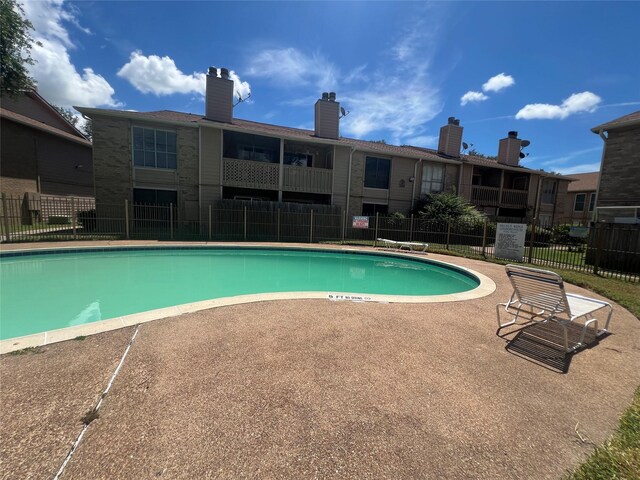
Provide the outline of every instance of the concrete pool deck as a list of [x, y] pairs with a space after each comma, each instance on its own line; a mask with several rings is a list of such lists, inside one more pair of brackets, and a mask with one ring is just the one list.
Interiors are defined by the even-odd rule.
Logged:
[[[506, 300], [512, 293], [502, 266], [473, 260], [431, 254], [427, 257], [479, 271], [495, 281], [496, 291], [485, 297], [452, 303], [398, 304], [335, 302], [317, 299], [262, 302], [221, 307], [142, 324], [118, 377], [61, 478], [138, 478], [337, 477], [524, 478], [559, 478], [611, 434], [640, 381], [640, 320], [615, 304], [610, 336], [566, 359], [560, 350], [535, 348], [523, 332], [496, 337], [495, 304]], [[99, 400], [136, 327], [129, 327], [43, 347], [37, 353], [0, 356], [0, 474], [1, 478], [54, 477], [82, 427], [82, 417]], [[568, 291], [598, 297], [593, 293], [568, 285]], [[3, 245], [1, 250], [35, 245]], [[103, 242], [120, 245], [152, 242]], [[567, 374], [557, 371], [563, 362]], [[73, 246], [53, 243], [39, 246]]]

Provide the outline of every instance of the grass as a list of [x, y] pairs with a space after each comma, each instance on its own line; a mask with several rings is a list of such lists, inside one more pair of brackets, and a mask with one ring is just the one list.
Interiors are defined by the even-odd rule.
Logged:
[[[565, 249], [551, 248], [535, 247], [533, 251], [533, 257], [540, 260], [544, 260], [552, 262], [574, 265], [584, 265], [584, 261], [586, 253], [584, 252], [569, 251]], [[528, 256], [528, 249], [526, 253]]]
[[631, 405], [621, 416], [618, 427], [613, 436], [602, 445], [596, 448], [590, 457], [582, 464], [566, 476], [564, 480], [598, 480], [621, 479], [631, 480], [640, 478], [640, 387], [636, 391]]

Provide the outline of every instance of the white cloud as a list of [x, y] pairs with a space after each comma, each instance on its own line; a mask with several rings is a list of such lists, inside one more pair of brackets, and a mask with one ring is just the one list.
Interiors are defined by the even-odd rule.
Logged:
[[337, 73], [334, 65], [319, 54], [306, 55], [294, 47], [276, 49], [268, 49], [260, 52], [251, 59], [247, 72], [248, 75], [252, 75], [273, 80], [284, 86], [295, 85], [314, 85], [320, 90], [331, 90], [335, 88], [337, 81]]
[[594, 162], [596, 163], [581, 164], [568, 167], [563, 167], [554, 170], [563, 175], [568, 175], [580, 173], [584, 173], [595, 172], [600, 170], [600, 162]]
[[177, 93], [197, 93], [204, 95], [205, 91], [206, 79], [205, 73], [199, 73], [195, 72], [188, 76], [178, 69], [173, 59], [167, 56], [162, 57], [155, 55], [144, 56], [140, 51], [133, 51], [130, 56], [129, 62], [122, 66], [116, 75], [127, 80], [139, 91], [146, 94], [151, 93], [159, 96]]
[[43, 1], [28, 1], [23, 4], [26, 17], [34, 24], [33, 38], [43, 45], [33, 45], [31, 54], [36, 63], [28, 69], [37, 82], [39, 93], [52, 104], [68, 108], [74, 105], [79, 105], [92, 107], [99, 106], [117, 107], [121, 105], [114, 97], [115, 91], [104, 77], [98, 74], [91, 67], [85, 67], [80, 73], [70, 59], [69, 50], [75, 48], [66, 24], [73, 25], [85, 33], [89, 33], [88, 29], [81, 27], [77, 18], [77, 11], [60, 0], [47, 0]]
[[[161, 57], [157, 55], [144, 56], [139, 50], [131, 53], [129, 61], [117, 72], [118, 76], [127, 80], [139, 91], [146, 94], [153, 94], [157, 96], [194, 93], [203, 96], [206, 92], [206, 74], [202, 72], [195, 72], [187, 75], [177, 68], [174, 60], [167, 56]], [[242, 81], [235, 71], [230, 71], [229, 77], [234, 83], [234, 94], [246, 99], [250, 92], [250, 86], [248, 82]]]
[[459, 103], [463, 106], [471, 102], [477, 102], [486, 101], [489, 97], [482, 92], [474, 91], [468, 91], [462, 96]]
[[438, 136], [424, 135], [414, 137], [405, 139], [405, 145], [409, 145], [419, 147], [424, 147], [428, 148], [437, 146], [439, 138]]
[[585, 112], [592, 112], [596, 110], [602, 99], [593, 93], [586, 91], [579, 93], [573, 94], [563, 101], [561, 105], [543, 104], [528, 104], [518, 111], [515, 118], [528, 120], [533, 119], [563, 119], [573, 114]]
[[484, 83], [482, 87], [483, 91], [488, 92], [497, 92], [514, 84], [515, 84], [515, 80], [511, 75], [507, 75], [503, 72], [490, 78], [487, 82]]

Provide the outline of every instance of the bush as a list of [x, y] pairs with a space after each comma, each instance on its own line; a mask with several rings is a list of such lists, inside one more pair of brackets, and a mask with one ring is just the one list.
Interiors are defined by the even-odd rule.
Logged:
[[562, 224], [552, 227], [551, 232], [551, 237], [550, 239], [551, 243], [562, 245], [568, 245], [570, 251], [574, 248], [578, 251], [582, 249], [583, 245], [586, 244], [586, 239], [573, 237], [569, 235], [571, 224]]
[[70, 218], [65, 216], [49, 216], [48, 220], [48, 224], [51, 225], [67, 225], [71, 223]]
[[449, 193], [439, 193], [435, 194], [428, 194], [420, 199], [419, 204], [421, 206], [418, 213], [421, 218], [428, 220], [446, 221], [453, 220], [462, 220], [471, 222], [484, 220], [485, 216], [462, 197]]
[[95, 209], [90, 210], [82, 211], [77, 213], [77, 218], [80, 223], [85, 231], [92, 232], [96, 230], [97, 218]]

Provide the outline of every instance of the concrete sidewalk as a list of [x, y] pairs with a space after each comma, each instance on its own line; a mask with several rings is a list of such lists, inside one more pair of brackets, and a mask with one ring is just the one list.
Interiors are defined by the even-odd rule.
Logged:
[[[504, 339], [496, 336], [495, 304], [508, 298], [511, 292], [502, 266], [459, 258], [429, 255], [434, 258], [478, 270], [496, 281], [497, 292], [483, 298], [454, 303], [421, 305], [331, 302], [320, 300], [278, 301], [223, 307], [144, 324], [96, 420], [92, 422], [62, 478], [308, 478], [558, 478], [594, 449], [576, 433], [598, 445], [611, 434], [640, 381], [640, 321], [617, 305], [611, 325], [613, 334], [571, 357], [566, 375], [555, 367], [563, 352], [547, 350], [543, 359], [505, 348], [516, 332]], [[82, 427], [81, 418], [98, 399], [134, 330], [124, 329], [43, 347], [44, 353], [0, 356], [1, 474], [3, 478], [53, 477]], [[569, 286], [568, 291], [596, 296], [590, 292]]]

